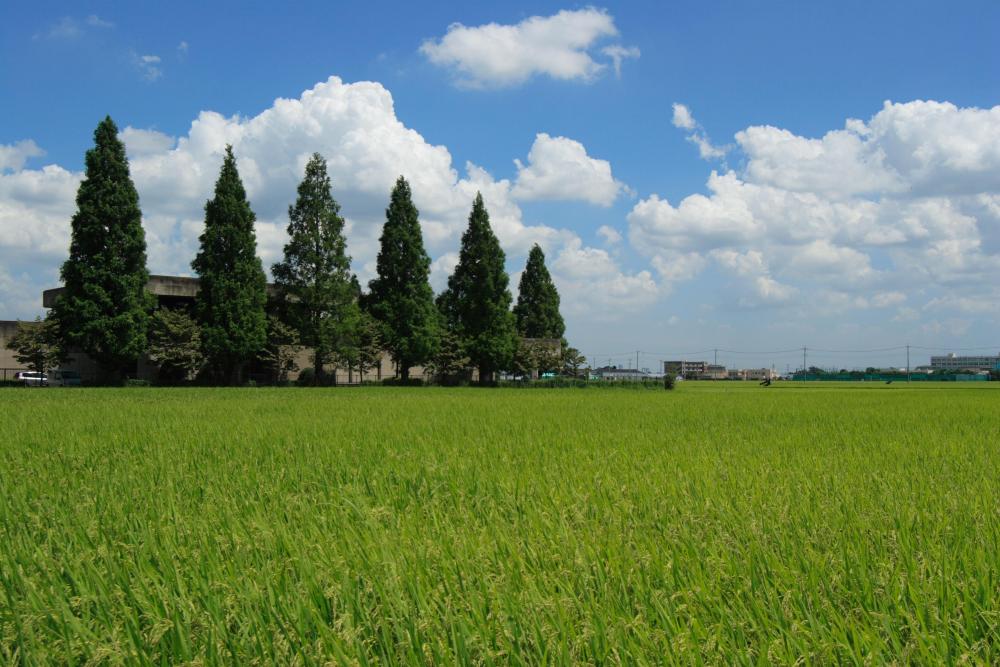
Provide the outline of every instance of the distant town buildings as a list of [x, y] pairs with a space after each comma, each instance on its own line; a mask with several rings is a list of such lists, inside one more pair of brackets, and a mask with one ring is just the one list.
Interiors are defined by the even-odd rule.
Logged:
[[595, 369], [591, 373], [591, 379], [613, 381], [642, 381], [655, 378], [647, 371], [629, 368], [620, 368], [613, 366], [607, 366]]
[[987, 371], [1000, 370], [1000, 355], [994, 356], [959, 356], [953, 353], [939, 356], [931, 356], [931, 370], [938, 371], [958, 372], [963, 371]]
[[723, 365], [714, 364], [703, 361], [674, 360], [664, 362], [664, 373], [685, 379], [758, 381], [766, 379], [778, 379], [778, 373], [772, 369], [764, 368], [740, 369], [728, 369]]

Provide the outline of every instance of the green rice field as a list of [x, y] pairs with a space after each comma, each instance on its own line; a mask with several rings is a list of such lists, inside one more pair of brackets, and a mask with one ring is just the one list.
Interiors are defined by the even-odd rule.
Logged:
[[0, 389], [0, 664], [359, 664], [666, 664], [1000, 663], [1000, 386], [841, 384], [680, 383], [676, 391], [428, 389]]

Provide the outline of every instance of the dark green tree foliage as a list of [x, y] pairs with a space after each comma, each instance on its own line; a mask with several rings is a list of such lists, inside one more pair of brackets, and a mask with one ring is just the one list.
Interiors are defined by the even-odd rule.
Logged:
[[60, 337], [54, 318], [48, 318], [44, 320], [37, 318], [34, 322], [18, 322], [16, 332], [7, 342], [6, 347], [14, 352], [15, 359], [20, 363], [25, 365], [32, 371], [43, 373], [50, 369], [56, 368], [66, 357], [60, 343]]
[[383, 348], [381, 338], [381, 329], [377, 320], [368, 312], [362, 312], [357, 333], [355, 355], [349, 362], [357, 368], [359, 373], [363, 376], [367, 370], [377, 367], [381, 362]]
[[149, 360], [159, 366], [159, 381], [164, 384], [175, 384], [191, 380], [197, 375], [204, 361], [201, 349], [201, 337], [198, 325], [185, 309], [159, 308], [153, 314], [150, 322], [149, 345]]
[[305, 177], [298, 187], [298, 196], [294, 205], [289, 207], [289, 242], [284, 246], [284, 259], [271, 268], [278, 289], [286, 321], [299, 332], [301, 343], [313, 347], [314, 380], [321, 381], [324, 365], [332, 359], [352, 357], [360, 315], [357, 290], [350, 269], [350, 258], [347, 254], [343, 220], [339, 214], [340, 207], [331, 194], [331, 183], [324, 158], [316, 152], [306, 166]]
[[505, 269], [505, 255], [491, 228], [488, 215], [481, 194], [477, 193], [470, 216], [467, 230], [463, 233], [458, 264], [448, 282], [448, 288], [440, 300], [443, 314], [449, 328], [458, 334], [471, 364], [479, 369], [480, 382], [491, 382], [495, 372], [508, 369], [517, 348], [517, 336], [514, 316], [510, 309], [512, 298], [508, 288], [509, 279]]
[[267, 344], [260, 354], [259, 359], [269, 371], [270, 375], [275, 383], [280, 384], [288, 383], [289, 374], [299, 369], [295, 360], [302, 348], [298, 331], [285, 323], [278, 317], [270, 314], [267, 318]]
[[443, 331], [439, 348], [428, 368], [429, 374], [434, 376], [436, 381], [445, 385], [456, 385], [467, 379], [467, 370], [469, 366], [469, 359], [465, 355], [460, 339], [456, 333], [447, 329]]
[[201, 327], [202, 349], [211, 370], [218, 380], [240, 383], [245, 364], [256, 356], [266, 345], [267, 329], [265, 312], [266, 296], [266, 280], [261, 261], [256, 255], [255, 216], [249, 205], [231, 148], [228, 146], [213, 198], [205, 204], [205, 229], [200, 238], [200, 249], [191, 266], [200, 277], [200, 288], [196, 301], [196, 315]]
[[530, 251], [525, 270], [520, 278], [518, 299], [513, 311], [516, 318], [518, 334], [528, 338], [562, 338], [565, 331], [565, 325], [559, 310], [560, 298], [546, 266], [544, 253], [536, 243]]
[[97, 126], [94, 134], [95, 146], [85, 154], [86, 172], [76, 197], [77, 209], [71, 221], [72, 230], [69, 257], [62, 267], [61, 275], [65, 288], [56, 305], [54, 313], [65, 345], [86, 353], [98, 362], [107, 379], [118, 379], [146, 348], [148, 315], [154, 301], [145, 288], [149, 277], [146, 265], [146, 248], [138, 196], [131, 179], [124, 145], [118, 138], [118, 128], [109, 116]]
[[432, 290], [429, 283], [430, 259], [425, 250], [417, 210], [412, 201], [410, 186], [401, 176], [394, 185], [380, 241], [381, 245], [377, 260], [377, 277], [369, 283], [370, 293], [367, 300], [371, 314], [379, 321], [382, 329], [382, 341], [397, 363], [402, 379], [408, 379], [411, 366], [427, 363], [436, 352], [439, 342], [439, 321]]
[[583, 370], [586, 366], [586, 357], [575, 348], [564, 345], [562, 349], [561, 362], [561, 370], [562, 374], [572, 377], [579, 377], [583, 374]]

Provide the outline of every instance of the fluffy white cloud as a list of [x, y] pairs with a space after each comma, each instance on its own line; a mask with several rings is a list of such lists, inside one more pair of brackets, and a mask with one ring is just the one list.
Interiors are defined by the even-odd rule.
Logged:
[[[985, 301], [983, 286], [1000, 282], [1000, 109], [959, 108], [947, 103], [918, 101], [902, 104], [888, 102], [869, 121], [848, 120], [843, 129], [831, 131], [820, 138], [806, 138], [776, 127], [750, 127], [736, 134], [737, 145], [746, 158], [742, 170], [710, 173], [706, 194], [692, 194], [675, 205], [654, 194], [636, 203], [628, 217], [630, 242], [653, 261], [662, 253], [709, 253], [722, 269], [745, 278], [762, 301], [790, 301], [798, 294], [806, 305], [859, 309], [900, 307], [899, 321], [910, 319], [914, 312], [900, 305], [915, 292], [937, 293], [930, 303], [944, 303], [972, 290], [976, 304]], [[701, 128], [687, 107], [676, 103], [672, 121], [695, 141]]]
[[[425, 41], [419, 49], [433, 64], [454, 70], [459, 85], [476, 88], [512, 86], [520, 84], [537, 75], [544, 75], [561, 80], [592, 81], [607, 68], [607, 64], [596, 61], [589, 51], [599, 40], [618, 35], [613, 19], [607, 12], [593, 8], [577, 10], [563, 10], [549, 17], [533, 16], [511, 26], [494, 23], [471, 27], [457, 23], [450, 25], [442, 38]], [[603, 51], [613, 62], [615, 70], [619, 73], [622, 59], [639, 57], [638, 49], [613, 45]]]
[[595, 319], [613, 319], [625, 312], [635, 312], [654, 303], [663, 293], [661, 286], [657, 284], [650, 272], [645, 270], [631, 273], [622, 270], [617, 263], [606, 250], [583, 246], [579, 238], [574, 238], [566, 244], [551, 263], [551, 272], [562, 298], [561, 302], [563, 310], [571, 315], [583, 315]]
[[694, 130], [697, 126], [689, 109], [686, 105], [679, 103], [673, 103], [673, 115], [672, 122], [675, 127], [687, 130]]
[[755, 306], [765, 304], [779, 304], [788, 302], [798, 291], [790, 285], [784, 284], [773, 278], [770, 273], [770, 268], [764, 256], [760, 251], [752, 250], [742, 253], [726, 249], [718, 249], [711, 252], [712, 258], [727, 271], [743, 279], [744, 292], [739, 298], [739, 304], [746, 306]]
[[22, 169], [28, 159], [34, 157], [44, 156], [45, 152], [32, 140], [29, 139], [6, 145], [0, 144], [0, 172], [7, 170], [11, 170], [16, 171]]
[[169, 151], [176, 143], [176, 139], [164, 133], [149, 129], [139, 129], [129, 126], [120, 132], [120, 137], [125, 144], [127, 153], [130, 160], [149, 155]]
[[[396, 117], [391, 93], [375, 82], [347, 83], [333, 76], [294, 99], [280, 99], [255, 117], [225, 116], [208, 110], [199, 114], [183, 137], [172, 137], [157, 131], [127, 127], [120, 133], [129, 154], [131, 171], [142, 204], [151, 272], [188, 275], [203, 223], [203, 205], [212, 193], [226, 144], [233, 145], [242, 177], [257, 218], [258, 249], [266, 268], [279, 258], [285, 239], [286, 215], [309, 156], [317, 151], [327, 157], [334, 191], [347, 222], [348, 249], [354, 258], [353, 266], [363, 283], [372, 277], [386, 201], [399, 174], [409, 179], [420, 212], [427, 248], [434, 259], [432, 277], [434, 287], [442, 290], [457, 258], [457, 250], [476, 192], [482, 192], [494, 229], [514, 267], [536, 242], [556, 257], [566, 248], [585, 255], [591, 252], [573, 231], [526, 223], [513, 192], [515, 186], [509, 179], [498, 179], [471, 162], [460, 176], [446, 147], [431, 144]], [[2, 313], [9, 317], [37, 314], [40, 290], [54, 285], [68, 246], [70, 220], [81, 175], [52, 164], [41, 169], [0, 173], [0, 266], [29, 284], [24, 302], [36, 304], [30, 310]], [[634, 283], [643, 294], [656, 289], [651, 280], [618, 271], [610, 257], [603, 259], [596, 272], [574, 273], [568, 287], [587, 285], [565, 301], [582, 300], [578, 307], [583, 312], [589, 304], [604, 304], [607, 293], [620, 293]], [[627, 308], [643, 300], [621, 298], [615, 307]]]
[[611, 206], [624, 186], [613, 178], [610, 162], [588, 156], [585, 147], [580, 142], [564, 137], [553, 137], [541, 132], [536, 137], [528, 155], [527, 165], [515, 159], [518, 173], [512, 193], [515, 198], [523, 200], [580, 200], [603, 206]]

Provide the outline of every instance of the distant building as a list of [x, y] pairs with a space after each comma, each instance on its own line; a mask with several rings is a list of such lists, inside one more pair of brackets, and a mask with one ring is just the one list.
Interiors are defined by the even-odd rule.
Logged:
[[724, 380], [728, 378], [728, 373], [726, 367], [722, 365], [712, 364], [707, 364], [704, 371], [698, 376], [698, 379], [711, 380]]
[[18, 322], [4, 320], [0, 322], [0, 380], [12, 379], [15, 372], [26, 369], [25, 365], [17, 361], [12, 350], [8, 350], [6, 346], [8, 341], [13, 337], [17, 330]]
[[677, 361], [664, 361], [664, 374], [671, 375], [687, 378], [695, 378], [706, 372], [709, 364], [703, 361], [688, 361], [681, 360]]
[[[145, 289], [156, 297], [157, 307], [178, 308], [193, 306], [201, 284], [197, 278], [159, 275], [151, 275]], [[387, 352], [382, 355], [379, 365], [367, 369], [363, 375], [355, 369], [339, 367], [332, 364], [327, 365], [325, 369], [328, 374], [335, 374], [338, 382], [380, 381], [384, 378], [393, 378], [396, 373], [395, 364]], [[96, 363], [86, 354], [74, 352], [62, 367], [78, 371], [85, 381], [93, 381], [99, 372]], [[159, 368], [144, 355], [137, 362], [134, 377], [149, 380], [156, 380]], [[289, 374], [289, 380], [296, 380], [301, 370], [312, 366], [312, 349], [301, 347], [294, 360], [299, 369]], [[43, 291], [42, 299], [44, 308], [52, 308], [64, 290], [63, 286]], [[535, 344], [554, 351], [557, 345], [561, 351], [561, 343], [536, 338]], [[413, 367], [410, 373], [412, 378], [423, 377], [424, 370], [420, 367]], [[251, 379], [261, 371], [252, 362], [248, 371]], [[273, 297], [276, 293], [275, 285], [267, 284], [268, 297]], [[5, 335], [5, 330], [0, 326], [0, 336]], [[269, 381], [262, 374], [259, 379]], [[7, 357], [0, 357], [1, 362]], [[474, 371], [473, 377], [478, 377]]]
[[595, 369], [592, 373], [592, 378], [600, 380], [631, 381], [643, 381], [652, 377], [649, 373], [638, 369], [620, 368], [612, 366]]
[[774, 369], [768, 368], [758, 368], [756, 369], [746, 369], [742, 371], [745, 375], [745, 379], [753, 381], [774, 380], [778, 378], [779, 374]]
[[958, 356], [952, 353], [945, 355], [931, 357], [931, 368], [936, 371], [956, 372], [965, 370], [976, 371], [985, 371], [1000, 370], [1000, 355], [994, 356]]

